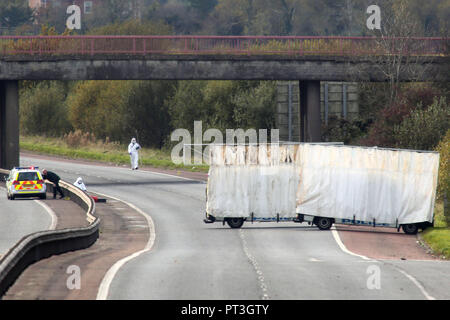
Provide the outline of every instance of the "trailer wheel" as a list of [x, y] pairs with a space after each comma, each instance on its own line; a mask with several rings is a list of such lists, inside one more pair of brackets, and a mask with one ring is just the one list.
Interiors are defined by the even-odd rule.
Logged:
[[320, 217], [316, 217], [314, 222], [320, 230], [329, 230], [331, 227], [333, 223], [333, 220], [329, 218]]
[[402, 224], [402, 229], [406, 234], [413, 235], [417, 234], [418, 230], [418, 226], [415, 224], [404, 224], [403, 226]]
[[244, 222], [244, 219], [242, 218], [227, 218], [226, 221], [229, 226], [230, 227], [234, 229], [237, 228], [241, 228]]

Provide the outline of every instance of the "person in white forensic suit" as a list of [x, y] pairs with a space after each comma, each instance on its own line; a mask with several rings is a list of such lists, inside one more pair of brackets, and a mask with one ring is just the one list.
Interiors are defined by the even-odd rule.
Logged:
[[77, 187], [83, 191], [87, 191], [87, 189], [81, 177], [79, 177], [74, 184]]
[[137, 143], [135, 138], [132, 138], [131, 142], [128, 147], [128, 152], [130, 156], [131, 165], [131, 169], [133, 170], [137, 170], [139, 165], [138, 166], [139, 157], [138, 150], [141, 149], [141, 146]]

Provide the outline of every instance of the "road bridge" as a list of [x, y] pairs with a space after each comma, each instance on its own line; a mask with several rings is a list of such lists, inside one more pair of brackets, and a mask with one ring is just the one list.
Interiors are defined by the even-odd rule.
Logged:
[[220, 36], [1, 36], [0, 41], [0, 167], [9, 168], [19, 163], [19, 151], [18, 80], [295, 80], [300, 81], [301, 120], [304, 124], [301, 141], [320, 141], [320, 81], [389, 81], [389, 69], [394, 64], [400, 69], [398, 80], [403, 81], [449, 81], [448, 58], [449, 38], [387, 38], [365, 37], [289, 37], [255, 36], [232, 37]]

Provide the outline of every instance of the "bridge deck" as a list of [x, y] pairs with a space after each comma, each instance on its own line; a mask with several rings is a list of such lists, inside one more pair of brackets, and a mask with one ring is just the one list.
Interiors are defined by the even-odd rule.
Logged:
[[312, 56], [338, 56], [357, 57], [375, 55], [391, 55], [448, 56], [449, 38], [426, 38], [416, 37], [412, 38], [342, 37], [256, 36], [243, 36], [239, 37], [229, 36], [0, 36], [0, 58], [5, 58], [17, 55], [24, 56], [37, 56], [43, 59], [60, 55], [66, 55], [84, 57], [103, 55], [121, 55], [125, 58], [134, 56], [171, 55], [181, 56], [185, 55], [244, 56], [269, 56], [273, 55], [294, 58]]

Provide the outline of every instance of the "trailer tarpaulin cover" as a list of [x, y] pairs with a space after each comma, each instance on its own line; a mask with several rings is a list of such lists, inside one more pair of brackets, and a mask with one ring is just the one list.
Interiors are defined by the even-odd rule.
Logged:
[[291, 145], [281, 146], [276, 145], [246, 146], [242, 145], [236, 146], [213, 145], [210, 149], [210, 166], [207, 196], [207, 213], [216, 217], [250, 217], [252, 213], [257, 217], [267, 218], [279, 215], [280, 218], [295, 216], [296, 201], [295, 196], [298, 188], [299, 178], [298, 167], [295, 163], [295, 156], [298, 146]]
[[383, 223], [396, 225], [432, 221], [438, 176], [439, 154], [434, 152], [425, 152], [316, 144], [235, 146], [214, 145], [210, 149], [210, 166], [207, 196], [207, 213], [216, 217], [249, 217], [253, 214], [255, 218], [271, 218], [275, 217], [286, 218], [295, 217], [297, 213], [316, 216]]
[[371, 221], [375, 219], [377, 223], [403, 224], [429, 221], [432, 222], [437, 183], [439, 160], [439, 153], [342, 146], [325, 146], [304, 144], [299, 147], [296, 160], [300, 170], [300, 176], [297, 194], [297, 213], [307, 214], [317, 216], [366, 221]]

